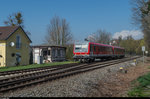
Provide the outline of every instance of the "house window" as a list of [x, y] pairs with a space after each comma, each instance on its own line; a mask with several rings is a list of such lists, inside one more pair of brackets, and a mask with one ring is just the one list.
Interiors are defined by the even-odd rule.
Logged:
[[47, 56], [47, 51], [43, 51], [43, 56]]
[[21, 56], [20, 53], [16, 53], [16, 64], [17, 66], [20, 65], [21, 60]]
[[60, 50], [58, 50], [58, 56], [60, 56]]
[[57, 57], [58, 53], [57, 49], [55, 49], [56, 53], [55, 51], [55, 57]]
[[50, 55], [50, 50], [48, 50], [48, 55]]
[[18, 34], [16, 37], [16, 48], [21, 48], [21, 38]]

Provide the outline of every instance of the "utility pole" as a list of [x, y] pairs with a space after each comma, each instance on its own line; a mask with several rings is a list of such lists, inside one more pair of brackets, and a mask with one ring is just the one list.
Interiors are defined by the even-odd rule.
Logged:
[[142, 46], [143, 56], [143, 66], [144, 64], [144, 58], [145, 46]]

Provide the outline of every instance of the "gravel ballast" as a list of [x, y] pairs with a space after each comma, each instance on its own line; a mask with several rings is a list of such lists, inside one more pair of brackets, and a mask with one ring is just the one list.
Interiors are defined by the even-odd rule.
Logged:
[[[110, 75], [118, 71], [120, 71], [120, 67], [127, 68], [133, 66], [135, 66], [134, 63], [133, 59], [132, 61], [130, 61], [122, 63], [115, 65], [109, 66], [104, 68], [98, 69], [92, 71], [79, 74], [68, 77], [67, 77], [53, 81], [51, 81], [44, 83], [36, 85], [29, 87], [24, 88], [16, 90], [12, 92], [8, 92], [0, 95], [2, 97], [83, 97], [92, 96], [89, 94], [95, 93], [98, 89], [98, 87], [99, 81], [105, 79], [106, 76], [107, 78], [109, 74]], [[137, 62], [142, 61], [142, 58], [138, 59], [137, 58]]]

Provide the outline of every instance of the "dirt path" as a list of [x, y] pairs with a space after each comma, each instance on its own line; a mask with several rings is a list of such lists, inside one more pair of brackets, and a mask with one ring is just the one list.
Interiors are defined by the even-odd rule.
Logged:
[[137, 79], [138, 77], [143, 75], [149, 72], [150, 72], [150, 69], [147, 67], [150, 67], [150, 61], [147, 61], [144, 66], [142, 63], [140, 63], [136, 66], [134, 66], [127, 68], [127, 73], [120, 72], [118, 71], [117, 73], [110, 75], [109, 75], [103, 79], [104, 80], [99, 82], [99, 87], [98, 87], [96, 92], [88, 95], [90, 97], [127, 97], [127, 94], [128, 90], [132, 88], [131, 83], [133, 81]]

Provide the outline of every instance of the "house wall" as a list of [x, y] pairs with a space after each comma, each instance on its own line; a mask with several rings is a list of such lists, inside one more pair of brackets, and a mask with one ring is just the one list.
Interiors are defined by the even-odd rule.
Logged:
[[[43, 55], [41, 54], [44, 52], [41, 52], [45, 49], [43, 48], [32, 48], [33, 50], [33, 63], [38, 63], [38, 57]], [[51, 55], [48, 55], [47, 57], [47, 61], [48, 59], [51, 63]], [[51, 50], [51, 48], [48, 48], [48, 50]], [[45, 60], [43, 58], [43, 64]], [[46, 50], [47, 50], [47, 49], [46, 48]]]
[[[16, 64], [16, 57], [15, 55], [13, 58], [12, 53], [18, 54], [16, 53], [20, 54], [21, 58], [20, 65], [28, 65], [29, 63], [30, 54], [29, 50], [30, 52], [30, 48], [29, 46], [30, 42], [26, 35], [24, 33], [22, 29], [20, 27], [16, 32], [12, 34], [6, 42], [7, 46], [6, 47], [7, 51], [6, 49], [6, 65], [9, 66], [15, 66]], [[18, 34], [21, 38], [21, 48], [16, 48], [16, 37]], [[15, 43], [15, 46], [13, 47], [10, 46], [10, 43], [13, 42]]]
[[0, 41], [0, 55], [2, 55], [2, 59], [0, 56], [0, 67], [2, 67], [6, 66], [5, 62], [6, 64], [6, 41]]
[[37, 63], [38, 61], [38, 57], [41, 56], [41, 49], [39, 48], [33, 48], [33, 63]]
[[66, 49], [65, 48], [53, 47], [52, 48], [52, 55], [51, 60], [54, 61], [65, 61], [66, 59]]
[[[47, 60], [50, 62], [59, 61], [65, 61], [66, 59], [66, 48], [52, 47], [51, 46], [49, 47], [41, 48], [43, 47], [39, 48], [40, 47], [33, 48], [35, 47], [32, 48], [33, 52], [33, 62], [36, 63], [37, 63], [39, 55], [40, 56], [42, 56], [43, 58], [43, 63]], [[47, 51], [50, 50], [50, 55], [47, 55], [46, 58], [46, 59], [45, 59], [42, 54], [44, 50], [45, 51]]]

